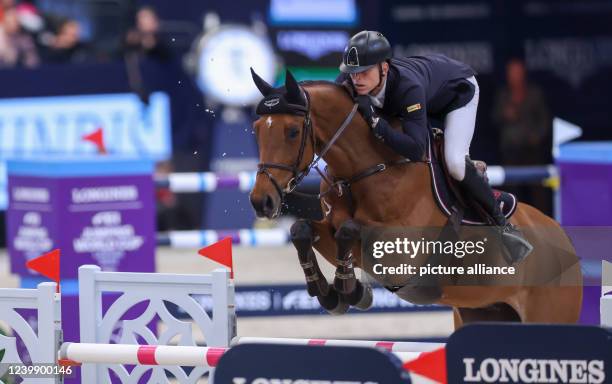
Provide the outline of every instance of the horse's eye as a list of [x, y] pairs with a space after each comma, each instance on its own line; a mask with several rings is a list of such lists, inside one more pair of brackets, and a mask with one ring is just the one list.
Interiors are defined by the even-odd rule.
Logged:
[[290, 126], [288, 133], [288, 137], [291, 139], [293, 139], [297, 137], [299, 133], [299, 129], [297, 127], [293, 126], [291, 128]]

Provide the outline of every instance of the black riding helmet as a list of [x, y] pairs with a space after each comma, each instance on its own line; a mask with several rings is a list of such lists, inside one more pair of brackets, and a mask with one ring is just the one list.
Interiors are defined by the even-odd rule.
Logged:
[[389, 41], [380, 32], [364, 30], [354, 35], [348, 42], [343, 54], [343, 59], [339, 68], [341, 72], [348, 73], [357, 73], [362, 72], [392, 57], [392, 51]]

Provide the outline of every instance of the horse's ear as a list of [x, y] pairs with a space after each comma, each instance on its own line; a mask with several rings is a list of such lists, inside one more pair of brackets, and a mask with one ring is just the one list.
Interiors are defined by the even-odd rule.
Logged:
[[300, 104], [303, 102], [300, 88], [298, 83], [292, 74], [288, 69], [286, 75], [285, 86], [287, 94], [287, 100], [291, 103]]
[[263, 96], [268, 96], [274, 88], [264, 80], [258, 75], [255, 72], [252, 67], [250, 69], [253, 80], [256, 86]]

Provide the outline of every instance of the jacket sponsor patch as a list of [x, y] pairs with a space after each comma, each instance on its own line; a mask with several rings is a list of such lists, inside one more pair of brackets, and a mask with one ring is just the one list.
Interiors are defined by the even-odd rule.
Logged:
[[411, 105], [406, 108], [408, 113], [410, 113], [421, 109], [421, 105], [422, 104], [419, 103]]

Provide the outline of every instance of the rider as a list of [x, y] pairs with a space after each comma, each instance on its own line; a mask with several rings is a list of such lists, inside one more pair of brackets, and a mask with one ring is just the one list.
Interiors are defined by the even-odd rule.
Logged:
[[[463, 190], [476, 199], [494, 220], [501, 232], [503, 243], [513, 263], [518, 263], [531, 252], [532, 246], [514, 226], [508, 222], [497, 203], [491, 188], [474, 166], [469, 157], [469, 148], [474, 132], [479, 93], [479, 88], [475, 78], [475, 71], [467, 65], [440, 54], [393, 58], [390, 43], [379, 31], [360, 31], [349, 40], [344, 52], [339, 76], [336, 81], [350, 85], [354, 91], [360, 112], [370, 127], [374, 135], [399, 154], [408, 158], [422, 160], [425, 156], [429, 132], [428, 117], [444, 116], [444, 157], [449, 174], [459, 182]], [[403, 132], [393, 130], [390, 125], [381, 115], [401, 118]]]

